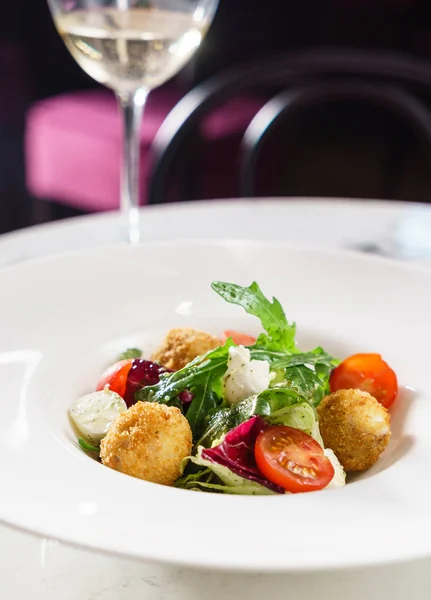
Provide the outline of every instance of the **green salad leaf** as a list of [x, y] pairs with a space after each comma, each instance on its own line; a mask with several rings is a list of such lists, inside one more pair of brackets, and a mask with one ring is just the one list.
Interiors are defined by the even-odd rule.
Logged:
[[195, 490], [204, 490], [223, 493], [242, 495], [274, 495], [275, 492], [253, 481], [248, 480], [234, 473], [228, 468], [224, 466], [205, 459], [201, 456], [202, 447], [198, 448], [197, 456], [188, 457], [186, 460], [204, 469], [182, 477], [176, 481], [175, 486], [181, 488]]
[[223, 407], [212, 413], [209, 418], [207, 428], [197, 444], [198, 446], [211, 447], [216, 440], [222, 439], [227, 432], [232, 429], [251, 418], [252, 416], [261, 414], [260, 401], [257, 396], [251, 396], [230, 407]]
[[292, 427], [303, 431], [313, 437], [323, 448], [323, 441], [321, 437], [316, 412], [308, 402], [303, 402], [298, 404], [287, 406], [276, 411], [265, 419], [272, 425], [283, 425]]
[[212, 283], [212, 288], [227, 302], [241, 306], [250, 314], [259, 318], [263, 327], [267, 334], [260, 334], [255, 346], [288, 353], [296, 352], [295, 341], [296, 327], [295, 323], [289, 323], [286, 318], [283, 308], [277, 299], [273, 298], [272, 303], [264, 296], [257, 283], [253, 282], [249, 287], [244, 287], [234, 284], [216, 281]]
[[138, 359], [142, 357], [142, 352], [140, 349], [134, 348], [129, 348], [123, 352], [117, 357], [117, 361], [119, 361], [129, 359]]
[[231, 339], [228, 339], [224, 345], [211, 350], [205, 354], [196, 358], [180, 370], [170, 373], [162, 375], [158, 384], [151, 386], [147, 386], [138, 391], [135, 396], [136, 400], [152, 402], [167, 403], [186, 389], [190, 389], [194, 386], [201, 384], [210, 376], [212, 380], [223, 375], [227, 368], [228, 352], [230, 347], [234, 345]]
[[281, 409], [307, 400], [301, 392], [296, 389], [281, 383], [279, 387], [271, 388], [262, 391], [257, 397], [256, 405], [259, 412], [255, 414], [265, 417], [271, 415], [275, 412]]
[[339, 361], [335, 359], [320, 347], [317, 347], [311, 351], [303, 353], [299, 352], [293, 355], [274, 356], [271, 365], [275, 369], [285, 368], [304, 365], [310, 367], [318, 365], [329, 367], [331, 369], [338, 365]]
[[178, 395], [187, 389], [194, 395], [186, 415], [192, 430], [195, 439], [200, 435], [206, 426], [209, 416], [214, 409], [222, 403], [222, 398], [214, 391], [221, 388], [220, 381], [227, 368], [229, 348], [234, 345], [231, 339], [228, 339], [225, 344], [214, 349], [202, 356], [196, 358], [179, 371], [162, 375], [158, 384], [144, 387], [135, 394], [135, 401], [139, 400], [174, 405], [178, 404]]
[[297, 391], [307, 400], [317, 406], [329, 391], [329, 378], [332, 370], [339, 362], [320, 347], [306, 353], [299, 353], [283, 359], [276, 360], [271, 364], [274, 370], [284, 369], [284, 376], [287, 386]]
[[275, 415], [285, 414], [292, 415], [290, 408], [301, 405], [307, 406], [301, 409], [302, 413], [306, 413], [312, 421], [308, 420], [308, 425], [303, 431], [312, 430], [317, 419], [314, 407], [326, 393], [327, 380], [323, 380], [312, 370], [304, 366], [296, 366], [286, 370], [284, 382], [279, 384], [275, 387], [264, 390], [259, 394], [245, 399], [230, 407], [221, 407], [210, 415], [207, 422], [207, 428], [199, 440], [197, 445], [209, 447], [222, 438], [227, 432], [256, 415], [260, 416], [269, 421]]
[[78, 443], [81, 448], [82, 449], [87, 452], [91, 453], [95, 453], [99, 454], [100, 452], [100, 447], [92, 445], [87, 441], [83, 438], [82, 437], [78, 438]]
[[[183, 468], [183, 473], [181, 477], [177, 479], [174, 485], [179, 488], [195, 490], [200, 488], [200, 487], [210, 483], [214, 478], [214, 474], [212, 470], [208, 468], [202, 466], [198, 466], [195, 471], [185, 474]], [[192, 465], [190, 458], [188, 457], [183, 461], [187, 466], [188, 471], [191, 463]]]
[[[261, 334], [254, 345], [249, 347], [251, 359], [267, 360], [274, 375], [270, 388], [233, 406], [227, 406], [222, 396], [222, 379], [227, 370], [229, 350], [234, 344], [231, 338], [223, 345], [195, 359], [179, 371], [162, 375], [157, 385], [144, 387], [135, 394], [135, 399], [178, 406], [186, 415], [192, 430], [196, 448], [199, 444], [208, 447], [221, 438], [229, 431], [255, 415], [269, 417], [294, 405], [310, 403], [311, 413], [305, 408], [302, 413], [313, 414], [313, 405], [317, 406], [328, 390], [331, 370], [339, 363], [320, 347], [308, 352], [299, 352], [295, 344], [296, 325], [288, 321], [278, 300], [274, 298], [270, 301], [264, 295], [255, 281], [248, 287], [217, 281], [211, 286], [225, 301], [241, 306], [250, 314], [259, 318], [266, 333]], [[184, 390], [188, 390], [194, 395], [190, 406], [185, 411], [178, 397]]]
[[328, 381], [321, 379], [315, 371], [305, 366], [296, 366], [285, 369], [285, 385], [290, 389], [295, 391], [306, 400], [317, 406], [326, 394]]
[[222, 402], [212, 388], [212, 384], [215, 377], [221, 377], [217, 369], [211, 372], [208, 372], [203, 376], [201, 381], [192, 385], [191, 390], [193, 394], [193, 399], [187, 412], [186, 416], [192, 430], [194, 439], [201, 435], [205, 427], [209, 414]]
[[261, 416], [266, 419], [276, 412], [289, 406], [305, 402], [304, 397], [295, 390], [287, 387], [281, 387], [267, 389], [257, 395], [251, 396], [239, 402], [231, 407], [223, 407], [213, 413], [209, 418], [207, 428], [198, 442], [198, 446], [210, 447], [217, 441], [223, 438], [227, 432], [254, 416]]
[[250, 352], [251, 359], [260, 360], [265, 360], [272, 365], [276, 360], [284, 359], [288, 356], [292, 356], [294, 354], [289, 354], [285, 352], [278, 351], [272, 350], [266, 347], [258, 345], [259, 340], [257, 340], [256, 344], [248, 348]]

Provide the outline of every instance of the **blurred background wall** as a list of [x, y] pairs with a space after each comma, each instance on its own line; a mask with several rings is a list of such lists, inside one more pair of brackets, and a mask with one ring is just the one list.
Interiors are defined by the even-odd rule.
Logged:
[[[182, 76], [189, 87], [233, 64], [273, 54], [320, 46], [388, 49], [431, 60], [431, 3], [427, 0], [304, 0], [297, 2], [281, 0], [220, 0], [219, 10], [205, 43], [196, 59]], [[382, 197], [382, 190], [379, 170], [387, 160], [392, 160], [394, 176], [392, 189], [384, 192], [394, 198], [427, 202], [430, 197], [429, 167], [419, 144], [399, 121], [372, 109], [350, 104], [346, 106], [333, 105], [314, 110], [298, 122], [288, 143], [290, 160], [294, 176], [290, 181], [289, 194], [331, 196]], [[14, 0], [3, 4], [0, 25], [0, 233], [32, 223], [32, 199], [25, 186], [23, 138], [25, 129], [25, 116], [29, 107], [39, 100], [65, 92], [98, 86], [80, 70], [65, 48], [54, 28], [45, 0]], [[387, 145], [408, 149], [388, 158]]]

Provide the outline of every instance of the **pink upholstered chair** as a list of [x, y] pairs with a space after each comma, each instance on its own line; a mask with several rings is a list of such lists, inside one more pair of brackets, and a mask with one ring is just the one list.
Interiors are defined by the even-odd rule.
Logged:
[[[64, 94], [41, 101], [32, 107], [27, 116], [26, 137], [26, 175], [29, 192], [37, 199], [54, 202], [88, 212], [117, 209], [119, 205], [121, 138], [121, 121], [114, 97], [110, 92], [102, 90]], [[205, 173], [207, 177], [205, 188], [207, 197], [228, 196], [237, 195], [235, 157], [242, 136], [248, 124], [262, 103], [250, 97], [235, 100], [208, 116], [200, 130], [205, 146]], [[168, 84], [150, 94], [144, 117], [141, 140], [141, 161], [140, 172], [142, 196], [141, 205], [146, 203], [146, 182], [149, 169], [148, 158], [151, 143], [163, 121], [182, 96], [181, 90], [172, 84]]]
[[[114, 95], [104, 90], [97, 90], [64, 94], [41, 101], [32, 107], [27, 115], [26, 140], [26, 173], [28, 189], [35, 198], [50, 200], [87, 212], [115, 209], [119, 206], [121, 135], [121, 120]], [[166, 116], [180, 98], [182, 93], [176, 88], [165, 86], [150, 96], [145, 117], [145, 126], [142, 130], [141, 141], [141, 182], [143, 191], [146, 175], [146, 156], [153, 137]]]

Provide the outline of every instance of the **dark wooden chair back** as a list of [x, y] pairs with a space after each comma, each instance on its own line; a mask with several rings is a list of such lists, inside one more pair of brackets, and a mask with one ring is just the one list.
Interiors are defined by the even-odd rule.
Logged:
[[242, 196], [252, 196], [256, 194], [256, 171], [261, 150], [269, 136], [282, 120], [296, 118], [299, 111], [320, 103], [349, 99], [362, 101], [380, 106], [404, 119], [409, 125], [425, 142], [431, 161], [431, 112], [424, 98], [431, 93], [431, 63], [385, 52], [369, 51], [315, 49], [294, 55], [278, 57], [232, 68], [204, 82], [188, 92], [166, 118], [154, 141], [151, 153], [151, 170], [148, 196], [150, 204], [163, 201], [169, 176], [175, 160], [184, 150], [189, 139], [198, 130], [199, 122], [215, 108], [234, 95], [256, 89], [272, 90], [272, 97], [254, 117], [243, 138], [240, 174]]

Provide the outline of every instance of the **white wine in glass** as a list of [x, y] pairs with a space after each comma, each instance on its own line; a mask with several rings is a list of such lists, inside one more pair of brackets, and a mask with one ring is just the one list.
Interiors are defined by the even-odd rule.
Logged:
[[128, 221], [128, 240], [133, 243], [139, 242], [139, 133], [144, 105], [149, 91], [162, 84], [176, 74], [186, 63], [200, 45], [216, 9], [218, 0], [49, 0], [55, 24], [66, 45], [78, 63], [92, 78], [114, 90], [123, 114], [124, 126], [124, 142], [121, 195], [121, 208]]

